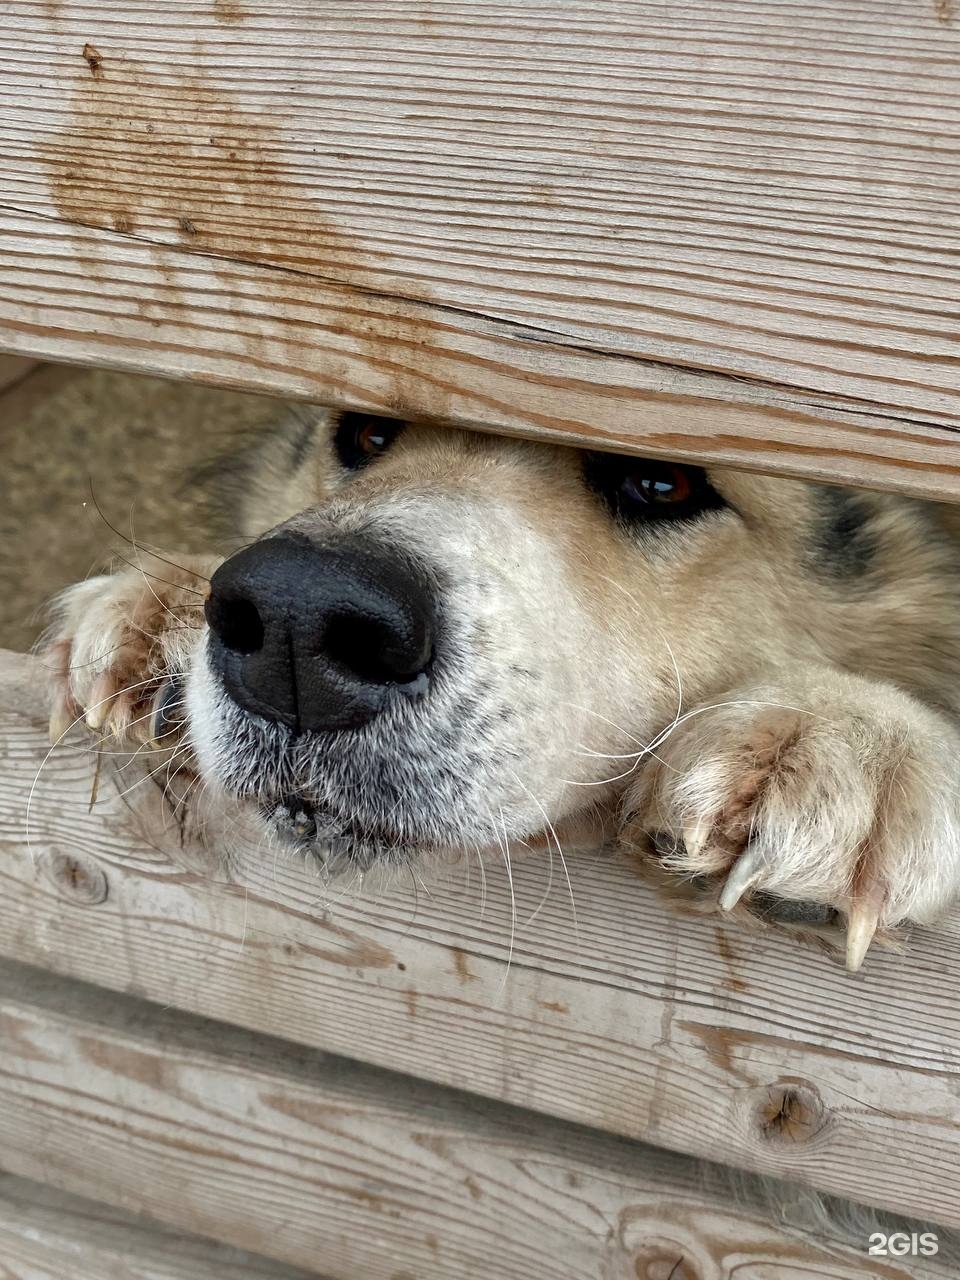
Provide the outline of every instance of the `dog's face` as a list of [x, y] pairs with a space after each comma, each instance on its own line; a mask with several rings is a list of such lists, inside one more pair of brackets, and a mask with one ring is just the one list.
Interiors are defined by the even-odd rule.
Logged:
[[336, 865], [405, 860], [417, 851], [575, 838], [611, 831], [619, 798], [673, 719], [761, 669], [857, 647], [850, 634], [851, 610], [869, 611], [890, 572], [882, 553], [883, 503], [803, 484], [606, 455], [345, 413], [302, 424], [258, 466], [272, 502], [262, 524], [295, 512], [225, 563], [214, 577], [206, 614], [211, 628], [189, 676], [190, 730], [204, 777], [227, 793], [256, 803], [264, 823], [284, 840], [317, 848]]

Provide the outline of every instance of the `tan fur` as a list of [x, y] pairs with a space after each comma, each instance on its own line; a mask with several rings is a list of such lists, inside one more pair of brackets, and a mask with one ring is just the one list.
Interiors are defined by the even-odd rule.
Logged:
[[[458, 587], [451, 609], [484, 618], [489, 636], [483, 689], [523, 715], [487, 747], [489, 771], [477, 793], [489, 794], [492, 828], [482, 840], [483, 813], [444, 814], [444, 840], [454, 845], [503, 838], [543, 844], [552, 839], [545, 817], [565, 840], [615, 830], [637, 848], [655, 832], [668, 868], [681, 876], [725, 875], [750, 846], [757, 868], [748, 889], [851, 911], [868, 885], [884, 926], [935, 918], [952, 902], [960, 882], [960, 732], [960, 519], [955, 511], [868, 494], [869, 550], [861, 570], [833, 573], [818, 564], [818, 536], [831, 500], [818, 486], [722, 471], [709, 477], [733, 510], [679, 526], [625, 532], [586, 487], [577, 451], [411, 424], [384, 457], [357, 475], [346, 475], [335, 461], [327, 413], [301, 410], [258, 454], [240, 527], [249, 536], [283, 523], [310, 536], [339, 537], [361, 528], [401, 542], [440, 565]], [[198, 592], [217, 562], [173, 557], [185, 570], [161, 562], [83, 583], [64, 595], [53, 643], [61, 668], [60, 715], [109, 695], [115, 729], [126, 732], [147, 696], [116, 691], [174, 670], [189, 677], [191, 742], [205, 775], [224, 776], [230, 748], [216, 683], [204, 668]], [[515, 768], [498, 765], [500, 747], [520, 752]], [[178, 615], [192, 629], [174, 630]]]

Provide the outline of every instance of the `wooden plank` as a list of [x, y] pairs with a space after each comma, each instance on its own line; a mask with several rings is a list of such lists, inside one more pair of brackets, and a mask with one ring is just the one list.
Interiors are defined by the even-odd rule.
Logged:
[[[126, 1208], [296, 1264], [322, 1267], [335, 1277], [393, 1280], [414, 1275], [419, 1280], [590, 1280], [625, 1277], [778, 1275], [852, 1280], [865, 1274], [866, 1237], [849, 1248], [764, 1222], [752, 1207], [698, 1188], [687, 1163], [663, 1153], [462, 1098], [434, 1087], [166, 1011], [8, 964], [0, 964], [0, 1130], [5, 1160], [15, 1171], [71, 1189], [85, 1189]], [[946, 1276], [959, 1255], [944, 1235], [932, 1264], [866, 1264], [876, 1277]]]
[[124, 0], [10, 0], [0, 82], [0, 345], [29, 355], [123, 366], [573, 442], [906, 490], [919, 495], [960, 498], [958, 331], [960, 28], [950, 1], [694, 0], [675, 6], [620, 0], [430, 0], [192, 3], [132, 7]]
[[211, 854], [163, 806], [161, 789], [106, 754], [97, 805], [89, 809], [94, 752], [84, 736], [47, 756], [42, 687], [35, 660], [6, 655], [0, 672], [0, 953], [65, 974], [561, 1117], [785, 1178], [920, 1217], [960, 1226], [960, 1015], [960, 929], [918, 932], [904, 955], [879, 952], [853, 977], [818, 945], [713, 919], [677, 917], [625, 859], [611, 854], [573, 856], [570, 868], [578, 924], [560, 877], [539, 858], [515, 862], [516, 928], [507, 876], [492, 862], [481, 879], [458, 868], [418, 884], [324, 886], [307, 866], [244, 845], [235, 829]]
[[315, 1272], [294, 1271], [243, 1251], [162, 1229], [90, 1200], [64, 1194], [46, 1186], [0, 1173], [0, 1273], [4, 1280], [238, 1280], [317, 1280]]

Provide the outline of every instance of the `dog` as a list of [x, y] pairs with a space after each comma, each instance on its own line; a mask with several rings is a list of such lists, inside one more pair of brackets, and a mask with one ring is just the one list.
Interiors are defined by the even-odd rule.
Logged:
[[331, 870], [407, 863], [428, 850], [481, 851], [508, 842], [558, 850], [613, 840], [645, 854], [667, 879], [698, 886], [713, 906], [770, 918], [845, 922], [847, 966], [858, 968], [877, 930], [934, 921], [948, 909], [960, 884], [960, 512], [947, 506], [837, 487], [516, 440], [372, 415], [312, 408], [297, 410], [231, 464], [241, 481], [243, 545], [227, 558], [134, 553], [112, 573], [76, 584], [59, 597], [46, 648], [56, 673], [51, 732], [57, 742], [79, 716], [94, 730], [175, 749], [222, 801], [247, 807], [277, 841], [315, 854]]

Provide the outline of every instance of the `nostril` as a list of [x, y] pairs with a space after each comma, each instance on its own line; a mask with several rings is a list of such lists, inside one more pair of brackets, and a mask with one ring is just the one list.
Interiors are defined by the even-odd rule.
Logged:
[[432, 656], [429, 636], [399, 636], [393, 627], [377, 619], [342, 615], [329, 620], [323, 635], [322, 650], [328, 658], [370, 684], [404, 684], [412, 681], [428, 667]]
[[259, 611], [252, 601], [242, 597], [226, 598], [215, 593], [206, 600], [205, 611], [207, 622], [227, 649], [242, 655], [247, 655], [260, 651], [264, 643], [264, 627]]

